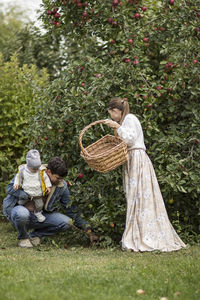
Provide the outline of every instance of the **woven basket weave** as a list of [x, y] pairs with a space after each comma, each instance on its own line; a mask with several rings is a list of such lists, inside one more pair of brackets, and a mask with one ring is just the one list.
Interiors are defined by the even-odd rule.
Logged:
[[83, 129], [80, 134], [79, 138], [79, 142], [81, 150], [81, 155], [91, 168], [101, 173], [105, 173], [116, 168], [126, 162], [128, 158], [127, 149], [126, 142], [125, 144], [124, 140], [117, 136], [113, 136], [108, 134], [94, 143], [85, 148], [83, 147], [82, 140], [84, 134], [88, 129], [94, 125], [99, 124], [105, 124], [105, 120], [99, 120], [90, 124]]

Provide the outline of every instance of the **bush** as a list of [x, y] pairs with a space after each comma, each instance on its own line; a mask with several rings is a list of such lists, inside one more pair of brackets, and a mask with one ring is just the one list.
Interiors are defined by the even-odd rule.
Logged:
[[46, 85], [48, 81], [46, 70], [39, 72], [35, 66], [28, 67], [26, 64], [20, 67], [16, 56], [13, 55], [10, 62], [4, 63], [1, 55], [0, 58], [0, 112], [1, 110], [0, 119], [0, 200], [5, 196], [5, 188], [8, 182], [17, 171], [17, 167], [26, 150], [25, 145], [33, 138], [31, 133], [27, 136], [25, 133], [25, 128], [29, 125], [28, 120], [34, 112], [34, 106], [40, 102], [39, 98], [41, 91]]

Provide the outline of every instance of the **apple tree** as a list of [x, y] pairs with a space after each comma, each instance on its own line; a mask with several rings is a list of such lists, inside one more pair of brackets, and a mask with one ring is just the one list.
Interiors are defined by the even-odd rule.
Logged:
[[[200, 97], [199, 77], [200, 73], [200, 56], [199, 52], [200, 40], [200, 1], [182, 0], [145, 1], [135, 0], [113, 0], [105, 1], [91, 0], [87, 1], [75, 0], [52, 1], [44, 0], [41, 16], [49, 35], [67, 43], [65, 67], [61, 70], [60, 77], [53, 81], [43, 92], [43, 106], [39, 108], [33, 120], [33, 125], [30, 129], [34, 134], [35, 138], [31, 145], [36, 147], [41, 151], [44, 160], [48, 160], [51, 156], [59, 155], [68, 161], [69, 175], [67, 179], [72, 195], [72, 201], [78, 204], [95, 229], [101, 233], [102, 241], [108, 244], [120, 240], [125, 222], [126, 205], [122, 187], [121, 168], [103, 175], [90, 169], [81, 157], [78, 140], [80, 132], [89, 123], [99, 119], [107, 118], [106, 105], [112, 96], [127, 97], [132, 111], [138, 116], [143, 126], [148, 154], [153, 162], [170, 218], [178, 232], [188, 241], [191, 236], [195, 237], [198, 230], [200, 158], [200, 135], [199, 131], [200, 117], [199, 101]], [[85, 134], [83, 144], [87, 145], [111, 130], [97, 126]]]

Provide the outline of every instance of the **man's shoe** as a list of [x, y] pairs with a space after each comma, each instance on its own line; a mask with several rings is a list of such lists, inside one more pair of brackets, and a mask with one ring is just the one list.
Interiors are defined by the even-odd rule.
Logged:
[[19, 239], [18, 245], [19, 247], [24, 248], [32, 248], [33, 246], [30, 241], [29, 239], [21, 239], [20, 241]]
[[37, 218], [38, 222], [44, 222], [46, 218], [41, 212], [34, 212], [34, 214]]
[[30, 238], [30, 240], [33, 246], [37, 246], [40, 245], [41, 241], [39, 237], [32, 237], [34, 238]]

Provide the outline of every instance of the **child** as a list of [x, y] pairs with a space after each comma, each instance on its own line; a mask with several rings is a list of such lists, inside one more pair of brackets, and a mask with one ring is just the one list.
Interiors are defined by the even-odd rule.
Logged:
[[[16, 190], [22, 187], [25, 192], [30, 196], [31, 200], [33, 200], [35, 205], [35, 211], [34, 213], [37, 218], [38, 222], [43, 222], [47, 218], [42, 214], [43, 204], [43, 200], [42, 198], [45, 194], [50, 192], [52, 186], [49, 178], [45, 172], [45, 168], [41, 166], [40, 154], [37, 150], [33, 149], [27, 153], [26, 160], [26, 164], [19, 167], [19, 171], [15, 177], [14, 184], [14, 189]], [[19, 199], [18, 204], [22, 205], [26, 204], [28, 200]]]
[[[166, 251], [173, 251], [181, 248], [185, 248], [186, 246], [179, 237], [172, 226], [169, 220], [153, 166], [145, 150], [146, 150], [142, 128], [138, 118], [133, 114], [129, 113], [129, 106], [128, 101], [123, 100], [120, 98], [112, 98], [108, 105], [108, 111], [111, 117], [115, 121], [109, 120], [105, 120], [105, 123], [111, 127], [116, 129], [119, 136], [124, 139], [127, 145], [128, 155], [128, 161], [123, 167], [123, 179], [124, 189], [126, 196], [127, 204], [126, 223], [125, 230], [122, 237], [122, 248], [125, 250], [129, 249], [136, 252], [139, 251], [151, 251], [155, 250]], [[120, 125], [116, 123], [120, 121]]]

